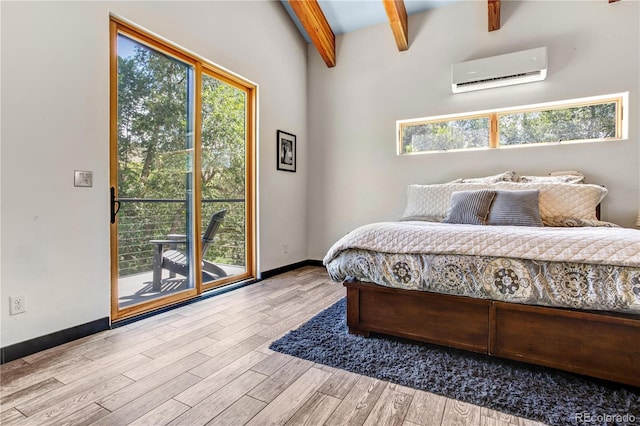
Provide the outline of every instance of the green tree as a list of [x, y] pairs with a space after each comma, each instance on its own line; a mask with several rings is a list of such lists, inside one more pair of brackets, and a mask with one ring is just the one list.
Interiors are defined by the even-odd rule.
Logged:
[[614, 103], [602, 104], [528, 112], [508, 114], [502, 115], [499, 120], [500, 134], [500, 145], [515, 145], [537, 143], [609, 138], [615, 136], [616, 111]]
[[[185, 200], [192, 176], [193, 133], [188, 124], [193, 120], [189, 111], [189, 93], [194, 71], [190, 66], [139, 44], [119, 35], [119, 49], [130, 53], [118, 57], [118, 182], [119, 198], [150, 200], [174, 200], [174, 202], [152, 202], [148, 201], [123, 203], [119, 217], [120, 265], [121, 275], [149, 271], [153, 247], [148, 240], [162, 237], [172, 233], [186, 234], [186, 219]], [[244, 174], [245, 152], [244, 123], [245, 99], [244, 92], [216, 79], [204, 76], [202, 91], [202, 199], [244, 199]], [[202, 227], [206, 227], [213, 212], [225, 207], [229, 210], [220, 232], [221, 244], [215, 244], [207, 254], [209, 260], [244, 265], [244, 203], [204, 203], [202, 211]]]
[[[210, 76], [203, 75], [202, 83], [202, 199], [245, 199], [245, 139], [246, 97], [245, 92]], [[204, 203], [202, 211], [203, 222], [207, 221], [214, 212], [222, 208], [229, 209], [224, 224], [224, 232], [220, 233], [219, 240], [207, 257], [211, 260], [237, 265], [245, 265], [245, 245], [245, 203]]]
[[402, 134], [403, 152], [419, 152], [484, 147], [488, 146], [488, 118], [470, 119], [446, 121], [404, 126]]

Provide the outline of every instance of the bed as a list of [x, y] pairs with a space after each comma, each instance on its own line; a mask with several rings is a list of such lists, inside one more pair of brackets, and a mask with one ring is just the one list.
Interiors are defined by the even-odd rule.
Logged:
[[620, 227], [598, 220], [595, 211], [607, 190], [597, 185], [542, 180], [538, 182], [459, 182], [437, 185], [411, 185], [408, 191], [408, 201], [403, 220], [365, 225], [348, 233], [330, 248], [324, 260], [331, 279], [344, 283], [347, 291], [347, 322], [350, 333], [367, 336], [372, 332], [394, 335], [560, 369], [640, 387], [640, 231]]

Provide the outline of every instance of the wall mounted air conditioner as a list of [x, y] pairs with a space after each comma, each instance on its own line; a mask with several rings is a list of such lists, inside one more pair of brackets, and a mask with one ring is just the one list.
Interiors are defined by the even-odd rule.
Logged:
[[518, 84], [544, 80], [547, 73], [547, 47], [541, 47], [533, 49], [464, 62], [452, 65], [451, 70], [451, 83], [453, 92], [457, 93]]

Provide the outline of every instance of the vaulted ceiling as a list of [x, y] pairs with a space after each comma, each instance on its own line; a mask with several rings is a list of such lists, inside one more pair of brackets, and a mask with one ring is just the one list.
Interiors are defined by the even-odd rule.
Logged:
[[[281, 0], [283, 4], [307, 41], [314, 45], [328, 67], [334, 67], [336, 63], [335, 42], [335, 35], [346, 32], [387, 21], [389, 25], [399, 51], [403, 51], [409, 49], [408, 36], [408, 15], [452, 3], [460, 0], [411, 0], [406, 3], [402, 0], [382, 0], [360, 1], [328, 0]], [[486, 0], [487, 6], [487, 31], [495, 31], [500, 29], [501, 23], [500, 16], [501, 0]], [[620, 0], [608, 0], [609, 4]], [[382, 8], [386, 15], [386, 20], [381, 10]]]

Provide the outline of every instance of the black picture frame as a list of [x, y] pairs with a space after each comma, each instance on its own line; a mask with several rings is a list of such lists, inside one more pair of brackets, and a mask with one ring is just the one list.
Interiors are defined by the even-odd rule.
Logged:
[[276, 151], [277, 157], [277, 170], [281, 170], [291, 172], [296, 172], [296, 136], [290, 133], [279, 130], [277, 132], [277, 147]]

